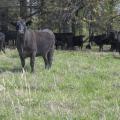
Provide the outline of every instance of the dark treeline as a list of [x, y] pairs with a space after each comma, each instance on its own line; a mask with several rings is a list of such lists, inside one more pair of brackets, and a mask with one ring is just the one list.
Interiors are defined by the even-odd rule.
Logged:
[[[32, 25], [33, 28], [38, 29], [49, 28], [53, 30], [55, 32], [72, 32], [77, 35], [81, 34], [85, 34], [88, 35], [92, 33], [97, 34], [103, 33], [114, 29], [119, 31], [119, 5], [120, 1], [118, 0], [10, 0], [12, 1], [5, 0], [1, 0], [0, 3], [0, 8], [5, 7], [7, 7], [8, 13], [7, 21], [12, 21], [16, 20], [18, 16], [22, 16], [26, 19], [32, 19], [33, 24]], [[13, 28], [11, 27], [13, 26], [9, 25], [9, 29]]]

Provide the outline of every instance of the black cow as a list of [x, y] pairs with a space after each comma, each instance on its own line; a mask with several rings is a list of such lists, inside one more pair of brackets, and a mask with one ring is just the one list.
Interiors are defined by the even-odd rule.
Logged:
[[112, 31], [109, 33], [108, 34], [111, 46], [110, 50], [112, 51], [116, 50], [117, 52], [117, 40], [118, 42], [117, 37], [117, 32], [116, 31]]
[[5, 41], [8, 46], [10, 41], [11, 41], [13, 46], [17, 45], [16, 44], [17, 35], [17, 31], [6, 31], [5, 34]]
[[57, 50], [58, 46], [61, 46], [62, 49], [66, 47], [68, 48], [66, 49], [71, 49], [73, 45], [73, 42], [72, 41], [74, 36], [73, 33], [54, 33], [55, 35], [56, 40], [55, 45]]
[[119, 53], [120, 55], [120, 32], [118, 32], [117, 39], [118, 40], [117, 43], [117, 50]]
[[111, 48], [112, 52], [114, 49], [115, 51], [120, 53], [120, 31], [113, 31], [111, 32], [112, 34], [113, 39], [114, 38], [111, 43]]
[[82, 35], [78, 35], [80, 36], [74, 36], [73, 39], [73, 46], [77, 46], [81, 48], [82, 51], [83, 43], [84, 43], [83, 38], [86, 36]]
[[100, 34], [102, 35], [92, 36], [94, 35], [90, 36], [90, 38], [89, 42], [91, 43], [95, 42], [93, 43], [97, 43], [95, 44], [99, 46], [99, 51], [103, 50], [103, 45], [110, 45], [111, 43], [110, 38], [111, 40], [110, 36], [109, 36], [106, 34]]
[[1, 32], [0, 33], [0, 52], [2, 50], [5, 54], [5, 34]]
[[20, 19], [17, 23], [17, 24], [16, 28], [18, 32], [17, 35], [17, 41], [16, 43], [19, 54], [21, 61], [22, 66], [24, 69], [25, 63], [25, 59], [26, 57], [30, 57], [30, 60], [31, 72], [34, 72], [34, 65], [35, 57], [38, 56], [42, 56], [44, 60], [45, 64], [45, 68], [50, 68], [52, 64], [53, 53], [54, 51], [55, 37], [53, 33], [51, 32], [53, 31], [47, 30], [47, 31], [45, 30], [41, 31], [27, 30], [25, 21], [22, 19]]

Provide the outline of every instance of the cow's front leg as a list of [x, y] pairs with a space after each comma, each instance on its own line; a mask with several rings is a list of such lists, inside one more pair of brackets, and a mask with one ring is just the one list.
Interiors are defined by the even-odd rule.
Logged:
[[82, 51], [83, 46], [83, 42], [80, 47]]
[[34, 72], [34, 65], [36, 53], [33, 53], [30, 58], [30, 60], [31, 72]]
[[20, 58], [23, 71], [24, 71], [25, 63], [25, 58], [24, 57], [20, 55]]
[[51, 68], [52, 63], [53, 59], [53, 57], [54, 49], [52, 49], [48, 52], [47, 56], [48, 62], [48, 68]]

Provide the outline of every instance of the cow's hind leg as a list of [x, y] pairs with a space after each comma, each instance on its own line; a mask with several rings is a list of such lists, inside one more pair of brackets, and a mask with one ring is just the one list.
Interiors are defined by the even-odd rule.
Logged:
[[36, 53], [33, 53], [30, 58], [30, 60], [31, 72], [34, 72], [34, 65]]
[[52, 50], [48, 52], [47, 56], [48, 60], [49, 67], [50, 69], [52, 64], [53, 58], [53, 50]]
[[5, 53], [5, 43], [3, 43], [2, 51]]
[[49, 65], [48, 61], [47, 54], [43, 56], [44, 61], [45, 65], [45, 69], [49, 69]]
[[120, 54], [120, 45], [119, 47], [119, 56]]
[[5, 49], [3, 48], [2, 49], [2, 50], [5, 54]]

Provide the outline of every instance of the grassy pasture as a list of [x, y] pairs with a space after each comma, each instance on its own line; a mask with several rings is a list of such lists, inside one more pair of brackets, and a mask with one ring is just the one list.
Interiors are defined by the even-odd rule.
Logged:
[[0, 53], [0, 120], [120, 120], [120, 59], [119, 55], [114, 55], [117, 57], [114, 57], [113, 53], [109, 52], [105, 52], [85, 51], [55, 51], [54, 62], [51, 70], [45, 70], [43, 60], [40, 58], [36, 58], [35, 69], [35, 73], [33, 74], [30, 73], [29, 59], [27, 59], [26, 64], [26, 69], [25, 67], [26, 72], [23, 74], [21, 71], [21, 65], [18, 56], [17, 50], [11, 50], [7, 49], [6, 54]]

